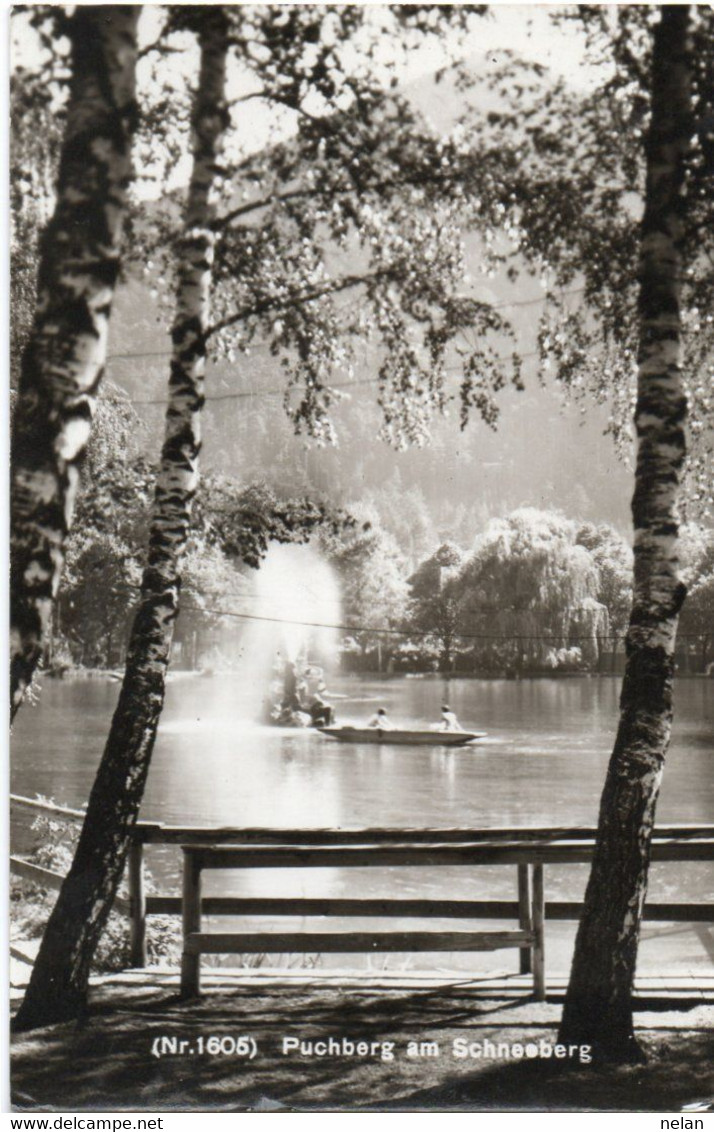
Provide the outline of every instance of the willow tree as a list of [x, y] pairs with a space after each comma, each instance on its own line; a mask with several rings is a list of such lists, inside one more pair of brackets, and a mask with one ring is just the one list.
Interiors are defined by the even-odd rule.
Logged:
[[79, 6], [70, 17], [54, 13], [71, 45], [71, 79], [59, 165], [54, 214], [44, 230], [39, 247], [39, 264], [34, 319], [22, 359], [11, 437], [11, 556], [10, 615], [11, 717], [17, 710], [42, 654], [63, 567], [66, 539], [71, 526], [80, 466], [90, 432], [98, 389], [103, 375], [110, 310], [120, 266], [120, 242], [131, 168], [130, 143], [136, 116], [135, 92], [136, 32], [140, 6]]
[[[707, 7], [629, 6], [611, 10], [588, 5], [559, 18], [580, 20], [593, 59], [603, 66], [605, 79], [586, 95], [545, 78], [539, 69], [528, 81], [509, 62], [503, 85], [513, 82], [512, 106], [474, 128], [480, 147], [503, 155], [502, 205], [512, 242], [512, 256], [546, 282], [539, 342], [542, 360], [575, 396], [610, 405], [609, 428], [626, 450], [631, 439], [631, 408], [635, 401], [634, 594], [626, 641], [627, 656], [618, 730], [600, 807], [597, 840], [561, 1028], [562, 1041], [590, 1043], [601, 1056], [622, 1059], [640, 1056], [633, 1034], [632, 992], [656, 806], [671, 729], [673, 661], [678, 616], [685, 594], [678, 563], [678, 533], [682, 503], [694, 510], [711, 496], [712, 423], [708, 408], [714, 328], [710, 313], [714, 302], [712, 182], [714, 167], [714, 18]], [[512, 144], [504, 148], [504, 128], [512, 129]]]
[[601, 639], [608, 635], [608, 610], [598, 599], [600, 574], [595, 560], [585, 547], [577, 544], [577, 525], [555, 513], [523, 507], [505, 518], [491, 521], [447, 589], [456, 608], [463, 646], [471, 643], [476, 663], [487, 668], [510, 669], [516, 672], [529, 667], [550, 667], [571, 648], [578, 648], [577, 656], [592, 664], [597, 661]]

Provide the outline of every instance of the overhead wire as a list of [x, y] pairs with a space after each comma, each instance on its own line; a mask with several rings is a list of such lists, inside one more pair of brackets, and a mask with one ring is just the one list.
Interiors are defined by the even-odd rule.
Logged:
[[[207, 395], [203, 398], [206, 403], [258, 398], [270, 396], [284, 395], [289, 386], [260, 390], [245, 390], [232, 393], [213, 395]], [[377, 384], [381, 381], [381, 377], [372, 377], [341, 383], [335, 383], [324, 387], [330, 390], [339, 390], [368, 385]], [[112, 399], [117, 403], [123, 403], [151, 405], [167, 405], [167, 397], [143, 399], [127, 397]], [[540, 351], [534, 350], [518, 355], [523, 360], [536, 356]], [[460, 372], [460, 366], [445, 367], [446, 374], [452, 374]], [[508, 360], [508, 355], [502, 355], [499, 360]]]
[[[537, 305], [547, 301], [548, 295], [543, 295], [530, 299], [505, 301], [497, 304], [491, 304], [486, 300], [474, 298], [473, 301], [494, 310], [498, 310]], [[170, 348], [162, 350], [157, 350], [111, 354], [107, 354], [106, 361], [117, 360], [127, 360], [151, 357], [170, 357], [173, 352]], [[561, 292], [561, 297], [567, 297], [573, 295], [584, 293], [586, 287], [580, 287]], [[271, 347], [266, 343], [257, 343], [250, 347], [250, 351], [267, 351]]]
[[[191, 587], [190, 592], [197, 597], [222, 598], [234, 598], [240, 601], [247, 600], [254, 600], [272, 602], [280, 602], [281, 598], [254, 590], [199, 590]], [[549, 616], [551, 611], [544, 609], [536, 609], [523, 605], [506, 605], [499, 603], [482, 603], [477, 606], [471, 605], [460, 611], [468, 616], [498, 612], [526, 613], [532, 616]], [[304, 591], [309, 599], [319, 606], [338, 606], [342, 608], [344, 604], [343, 600], [325, 598], [315, 592], [312, 588], [305, 586]], [[593, 606], [584, 603], [568, 607], [571, 613], [592, 610]], [[254, 616], [241, 610], [221, 611], [221, 615], [234, 615], [242, 617]], [[127, 583], [126, 588], [139, 591], [141, 587], [137, 584]], [[341, 625], [331, 624], [322, 627], [331, 628], [345, 628]], [[217, 610], [206, 607], [206, 611], [216, 613]], [[286, 621], [291, 624], [307, 624], [309, 623]], [[395, 631], [385, 627], [384, 632]]]
[[[271, 396], [284, 395], [287, 387], [262, 390], [243, 390], [232, 393], [209, 395], [204, 396], [205, 403], [213, 403]], [[508, 301], [496, 304], [488, 304], [486, 300], [474, 300], [494, 310], [498, 310], [537, 305], [547, 301], [547, 294], [530, 299]], [[172, 356], [172, 350], [159, 350], [133, 353], [107, 354], [107, 361]], [[377, 377], [332, 384], [329, 389], [344, 389], [378, 383], [381, 379]], [[125, 400], [132, 404], [159, 405], [167, 405], [167, 397], [153, 398], [134, 398], [128, 397], [115, 400]], [[248, 357], [253, 353], [270, 351], [270, 346], [266, 343], [258, 343], [251, 346], [250, 351], [243, 356]], [[583, 293], [587, 288], [580, 287], [561, 292], [561, 298]], [[518, 355], [523, 360], [539, 355], [538, 349]], [[460, 366], [446, 368], [447, 373], [459, 372]], [[508, 355], [500, 355], [501, 360], [508, 360]], [[471, 348], [475, 348], [474, 344], [470, 342]]]
[[[235, 611], [228, 611], [207, 607], [184, 605], [180, 608], [193, 612], [212, 613], [218, 616], [247, 620], [312, 628], [339, 630], [348, 633], [369, 633], [375, 635], [410, 637], [428, 637], [436, 635], [434, 630], [401, 630], [392, 628], [307, 621], [285, 618], [278, 618]], [[542, 634], [500, 634], [468, 633], [453, 631], [450, 635], [455, 638], [469, 640], [560, 641], [592, 640], [594, 636], [604, 640], [622, 640], [622, 634], [573, 634], [567, 633], [546, 635]]]

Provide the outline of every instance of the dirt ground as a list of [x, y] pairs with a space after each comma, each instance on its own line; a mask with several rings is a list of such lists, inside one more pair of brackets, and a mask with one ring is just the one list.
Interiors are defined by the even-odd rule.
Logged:
[[[555, 1042], [560, 1002], [489, 998], [468, 985], [393, 989], [293, 986], [231, 988], [209, 993], [199, 1001], [182, 1002], [168, 989], [109, 986], [96, 989], [91, 1010], [84, 1020], [14, 1037], [12, 1053], [13, 1104], [18, 1111], [181, 1111], [312, 1110], [323, 1111], [678, 1111], [686, 1105], [711, 1103], [714, 1092], [714, 1009], [705, 1002], [640, 1001], [636, 1033], [649, 1058], [646, 1065], [614, 1069], [583, 1063], [577, 1055], [565, 1062], [546, 1055]], [[369, 1045], [367, 1054], [340, 1045], [340, 1053], [303, 1055], [289, 1039], [316, 1042], [331, 1039]], [[254, 1039], [254, 1057], [240, 1056], [238, 1038], [244, 1035]], [[210, 1052], [204, 1047], [210, 1037], [225, 1038], [223, 1052]], [[171, 1039], [186, 1042], [182, 1052], [171, 1052]]]

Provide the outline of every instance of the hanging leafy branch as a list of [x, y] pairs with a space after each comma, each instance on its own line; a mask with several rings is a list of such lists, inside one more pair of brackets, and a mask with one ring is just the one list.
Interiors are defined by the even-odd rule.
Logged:
[[[594, 399], [610, 406], [608, 426], [622, 452], [629, 454], [638, 357], [638, 241], [645, 189], [645, 136], [651, 112], [650, 66], [652, 29], [658, 17], [657, 7], [631, 7], [613, 10], [584, 5], [571, 12], [555, 12], [555, 20], [576, 20], [584, 32], [591, 58], [601, 64], [605, 78], [585, 95], [562, 80], [553, 80], [541, 69], [512, 58], [490, 75], [489, 85], [499, 92], [500, 107], [483, 116], [476, 108], [465, 115], [464, 125], [472, 152], [500, 159], [499, 205], [502, 230], [508, 238], [501, 255], [514, 278], [525, 271], [541, 280], [546, 298], [537, 341], [543, 374], [553, 374], [573, 396], [583, 401]], [[683, 216], [682, 254], [683, 372], [689, 407], [689, 442], [686, 502], [693, 514], [705, 512], [712, 500], [714, 437], [710, 407], [714, 377], [714, 229], [711, 207], [714, 173], [714, 18], [708, 8], [693, 11], [692, 138], [684, 169], [687, 206]]]
[[[215, 315], [208, 342], [214, 355], [234, 360], [256, 340], [266, 343], [281, 365], [286, 381], [285, 407], [297, 430], [325, 443], [336, 439], [330, 411], [338, 399], [336, 375], [350, 376], [357, 351], [369, 350], [379, 377], [378, 396], [384, 415], [383, 436], [399, 447], [427, 441], [431, 417], [458, 399], [463, 425], [474, 407], [490, 425], [497, 417], [496, 394], [510, 381], [520, 386], [520, 364], [515, 348], [505, 358], [499, 346], [515, 336], [508, 320], [469, 298], [462, 239], [465, 214], [481, 226], [492, 225], [493, 169], [470, 155], [459, 137], [441, 139], [395, 90], [388, 91], [376, 65], [380, 19], [355, 7], [305, 6], [298, 9], [242, 8], [232, 19], [231, 41], [239, 63], [256, 86], [233, 105], [235, 135], [240, 135], [243, 100], [259, 98], [289, 115], [288, 137], [225, 166], [225, 207], [216, 219]], [[168, 200], [152, 233], [142, 232], [142, 250], [151, 263], [150, 276], [168, 308], [173, 294], [171, 256], [176, 208]], [[405, 36], [422, 37], [447, 24], [468, 26], [467, 12], [416, 7], [383, 16]], [[361, 67], [343, 56], [356, 37], [361, 55]], [[447, 373], [459, 369], [462, 387], [455, 393], [447, 387]], [[479, 341], [468, 347], [467, 330]]]

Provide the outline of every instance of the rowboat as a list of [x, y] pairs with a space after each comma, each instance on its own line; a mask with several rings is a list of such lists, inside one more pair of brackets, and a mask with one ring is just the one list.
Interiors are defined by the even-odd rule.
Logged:
[[340, 742], [383, 744], [438, 746], [462, 746], [474, 740], [485, 737], [486, 733], [480, 732], [427, 730], [423, 729], [385, 729], [370, 727], [357, 727], [346, 725], [333, 725], [317, 728], [321, 733]]

